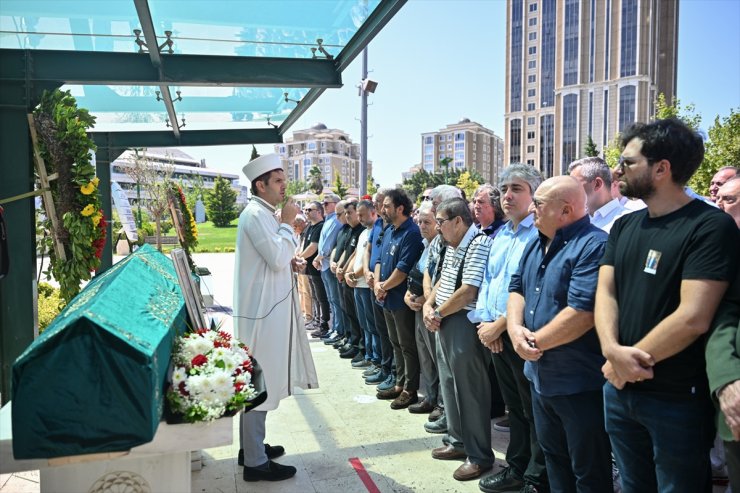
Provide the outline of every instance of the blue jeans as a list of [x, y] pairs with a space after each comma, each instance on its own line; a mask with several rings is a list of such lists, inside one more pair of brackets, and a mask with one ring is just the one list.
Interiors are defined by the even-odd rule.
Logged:
[[343, 316], [343, 312], [339, 302], [339, 287], [336, 278], [329, 268], [321, 271], [321, 275], [326, 291], [332, 313], [332, 329], [340, 335], [344, 335]]
[[372, 296], [369, 288], [358, 288], [354, 288], [354, 296], [358, 320], [363, 330], [365, 345], [365, 359], [372, 361], [373, 363], [380, 364], [381, 358], [380, 342], [375, 325], [372, 303]]
[[611, 459], [609, 440], [604, 428], [602, 391], [596, 390], [561, 396], [542, 396], [531, 385], [532, 404], [537, 437], [545, 457], [546, 468], [551, 491], [555, 493], [613, 493]]
[[617, 389], [608, 382], [603, 388], [606, 427], [621, 475], [624, 493], [655, 491], [675, 493], [682, 492], [689, 493], [711, 491], [711, 476], [709, 453], [714, 437], [713, 410], [708, 392], [699, 392], [695, 395], [679, 399], [653, 393]]

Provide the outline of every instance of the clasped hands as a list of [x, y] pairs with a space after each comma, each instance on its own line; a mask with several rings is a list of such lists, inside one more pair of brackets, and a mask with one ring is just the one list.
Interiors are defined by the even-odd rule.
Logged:
[[435, 332], [439, 330], [441, 325], [441, 318], [435, 317], [435, 309], [430, 304], [426, 303], [423, 306], [423, 321], [427, 329], [431, 332]]
[[640, 382], [644, 380], [652, 379], [654, 375], [653, 370], [655, 362], [652, 356], [648, 353], [638, 348], [631, 346], [614, 345], [606, 354], [607, 361], [602, 367], [602, 371], [606, 379], [617, 389], [622, 389], [628, 383]]
[[536, 361], [540, 359], [545, 352], [537, 347], [535, 334], [531, 331], [522, 325], [512, 324], [508, 329], [509, 335], [511, 339], [514, 350], [520, 357], [526, 361]]

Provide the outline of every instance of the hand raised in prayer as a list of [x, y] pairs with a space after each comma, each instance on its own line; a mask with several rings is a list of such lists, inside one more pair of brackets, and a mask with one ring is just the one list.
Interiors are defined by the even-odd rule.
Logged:
[[280, 212], [280, 219], [281, 223], [292, 225], [296, 217], [300, 210], [292, 198], [288, 198], [285, 204], [282, 208]]

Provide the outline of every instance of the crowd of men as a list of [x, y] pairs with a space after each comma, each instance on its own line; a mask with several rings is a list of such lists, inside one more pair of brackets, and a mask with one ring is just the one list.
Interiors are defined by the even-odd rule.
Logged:
[[[686, 185], [703, 160], [703, 138], [676, 119], [634, 124], [620, 135], [623, 151], [618, 165], [611, 170], [601, 158], [584, 158], [569, 165], [569, 175], [544, 179], [532, 165], [511, 164], [502, 171], [498, 184], [481, 186], [469, 202], [460, 189], [446, 184], [425, 191], [417, 208], [403, 189], [383, 189], [360, 200], [326, 194], [322, 201], [308, 202], [294, 225], [301, 238], [296, 255], [307, 263], [299, 278], [303, 312], [311, 335], [336, 348], [393, 409], [430, 414], [425, 430], [442, 434], [441, 446], [430, 451], [434, 459], [463, 461], [452, 476], [459, 482], [478, 478], [483, 492], [613, 492], [615, 464], [623, 492], [711, 492], [710, 451], [728, 466], [731, 484], [740, 492], [740, 283], [737, 278], [740, 240], [740, 178], [737, 167], [727, 165], [713, 176], [707, 199], [696, 196]], [[505, 414], [510, 437], [504, 469], [488, 475], [494, 463], [490, 430], [492, 417]]]

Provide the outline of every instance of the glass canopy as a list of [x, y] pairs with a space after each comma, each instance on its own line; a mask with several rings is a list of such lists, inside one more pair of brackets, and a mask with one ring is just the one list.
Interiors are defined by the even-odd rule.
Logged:
[[[0, 54], [31, 56], [33, 74], [21, 73], [26, 80], [63, 81], [80, 104], [98, 118], [95, 132], [157, 130], [172, 130], [179, 139], [179, 132], [213, 129], [242, 129], [279, 127], [281, 136], [326, 88], [341, 87], [341, 73], [407, 0], [208, 0], [1, 0], [0, 5]], [[10, 74], [0, 81], [19, 80], [21, 76]], [[67, 68], [53, 57], [69, 60]]]

